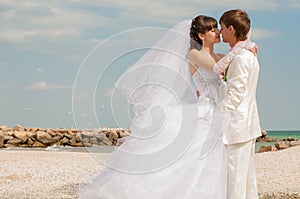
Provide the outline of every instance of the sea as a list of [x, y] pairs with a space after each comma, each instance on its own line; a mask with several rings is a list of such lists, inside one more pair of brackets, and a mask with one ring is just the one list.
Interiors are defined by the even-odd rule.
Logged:
[[278, 140], [275, 142], [257, 142], [256, 145], [256, 153], [259, 150], [260, 146], [274, 146], [276, 142], [284, 139], [289, 137], [294, 138], [298, 140], [300, 139], [300, 130], [294, 130], [290, 131], [286, 130], [279, 130], [277, 131], [267, 131], [267, 137], [269, 137], [273, 139]]

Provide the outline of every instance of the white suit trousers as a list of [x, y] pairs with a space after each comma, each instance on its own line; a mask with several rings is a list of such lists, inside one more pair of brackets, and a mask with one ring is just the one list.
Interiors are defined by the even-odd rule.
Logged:
[[228, 172], [227, 195], [227, 199], [258, 199], [257, 185], [256, 183], [255, 160], [255, 146], [256, 138], [247, 142], [240, 143], [234, 144], [226, 145], [228, 168], [227, 166]]

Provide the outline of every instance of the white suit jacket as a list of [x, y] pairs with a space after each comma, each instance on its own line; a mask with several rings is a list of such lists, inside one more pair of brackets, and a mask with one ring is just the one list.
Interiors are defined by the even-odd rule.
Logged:
[[216, 108], [219, 111], [226, 111], [227, 116], [223, 124], [224, 138], [224, 144], [232, 144], [249, 141], [257, 137], [261, 136], [261, 132], [256, 100], [256, 91], [259, 73], [259, 65], [256, 55], [255, 57], [251, 51], [245, 49], [241, 49], [230, 64], [227, 73], [227, 82], [223, 82], [220, 87], [220, 95], [221, 101]]

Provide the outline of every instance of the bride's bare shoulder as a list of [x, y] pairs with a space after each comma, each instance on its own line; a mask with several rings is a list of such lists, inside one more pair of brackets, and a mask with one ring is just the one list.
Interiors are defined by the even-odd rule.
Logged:
[[192, 65], [196, 68], [200, 68], [198, 67], [205, 68], [211, 70], [216, 62], [212, 56], [204, 50], [201, 50], [193, 49], [191, 50], [190, 51], [189, 60], [191, 65]]
[[191, 49], [193, 50], [190, 50], [189, 56], [190, 60], [198, 60], [198, 61], [203, 59], [207, 59], [208, 58], [207, 53], [203, 50]]

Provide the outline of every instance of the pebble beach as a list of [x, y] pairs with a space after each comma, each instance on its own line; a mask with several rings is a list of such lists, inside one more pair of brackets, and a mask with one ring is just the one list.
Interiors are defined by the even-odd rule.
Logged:
[[[78, 198], [78, 190], [80, 186], [90, 183], [93, 177], [103, 169], [104, 165], [99, 162], [87, 151], [72, 151], [65, 150], [61, 151], [49, 150], [28, 150], [0, 149], [0, 198]], [[300, 198], [300, 146], [295, 146], [287, 149], [274, 152], [256, 153], [256, 162], [257, 178], [259, 194], [261, 199], [267, 199]], [[105, 158], [109, 155], [109, 151], [99, 154]]]

